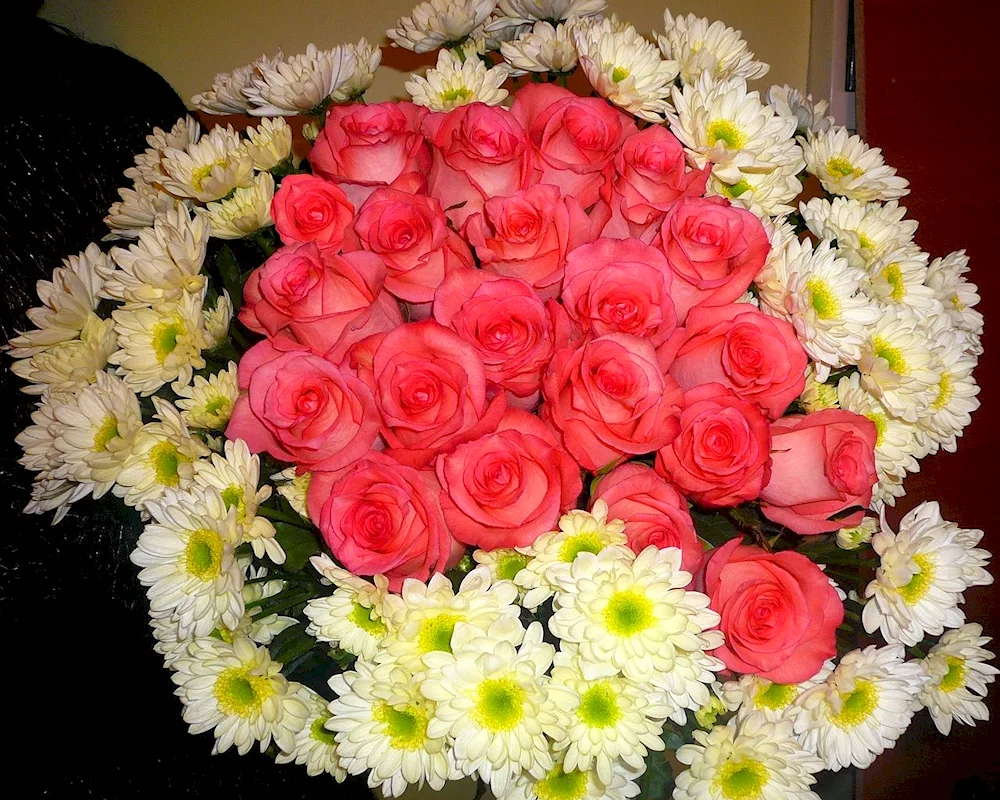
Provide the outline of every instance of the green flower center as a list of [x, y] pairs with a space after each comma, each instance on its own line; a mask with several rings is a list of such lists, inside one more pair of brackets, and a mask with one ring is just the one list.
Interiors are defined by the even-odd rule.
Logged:
[[222, 559], [224, 548], [223, 540], [217, 532], [205, 529], [191, 532], [184, 553], [184, 563], [188, 574], [202, 581], [214, 580], [221, 572]]
[[442, 92], [440, 96], [443, 103], [453, 103], [460, 100], [465, 101], [473, 96], [473, 92], [465, 87], [458, 87]]
[[153, 327], [152, 336], [152, 343], [156, 359], [159, 364], [163, 364], [167, 358], [176, 348], [178, 344], [178, 338], [186, 333], [185, 327], [177, 321], [169, 323], [159, 323]]
[[759, 689], [755, 696], [755, 703], [760, 707], [775, 711], [785, 708], [795, 700], [797, 692], [797, 686], [772, 683]]
[[935, 572], [935, 564], [933, 558], [927, 554], [918, 554], [912, 559], [919, 568], [919, 572], [915, 572], [909, 582], [897, 590], [907, 605], [913, 605], [920, 601], [928, 592], [932, 584]]
[[617, 84], [629, 77], [630, 71], [626, 68], [619, 66], [617, 66], [613, 69], [611, 77], [613, 82]]
[[762, 791], [769, 781], [770, 773], [766, 766], [761, 762], [751, 759], [744, 759], [737, 762], [730, 761], [722, 765], [713, 782], [714, 787], [728, 800], [758, 800], [761, 796]]
[[719, 716], [727, 712], [727, 708], [718, 697], [712, 696], [709, 701], [695, 712], [695, 719], [699, 726], [706, 729], [712, 728], [716, 723]]
[[842, 156], [833, 156], [827, 161], [826, 168], [827, 172], [834, 176], [842, 178], [853, 177], [857, 177], [863, 174], [863, 170], [858, 169], [846, 158]]
[[943, 372], [938, 383], [938, 395], [931, 404], [931, 408], [935, 411], [939, 411], [949, 404], [954, 394], [954, 387], [952, 377], [948, 372]]
[[253, 675], [246, 668], [236, 667], [224, 671], [216, 680], [213, 692], [221, 711], [226, 714], [246, 718], [255, 717], [260, 713], [263, 702], [273, 694], [273, 689], [267, 679], [261, 676]]
[[219, 394], [209, 400], [204, 409], [206, 414], [212, 416], [216, 416], [230, 405], [229, 399]]
[[740, 181], [732, 185], [726, 184], [721, 184], [719, 187], [720, 191], [725, 195], [731, 198], [737, 198], [752, 188], [746, 179], [741, 179]]
[[490, 679], [482, 682], [478, 689], [478, 698], [474, 713], [474, 717], [480, 726], [494, 733], [511, 730], [520, 722], [524, 715], [524, 706], [525, 694], [524, 689], [510, 679]]
[[588, 784], [587, 774], [583, 771], [575, 770], [567, 773], [563, 771], [563, 766], [559, 765], [552, 770], [540, 781], [534, 787], [535, 793], [540, 800], [579, 800], [586, 795]]
[[164, 486], [171, 487], [178, 487], [180, 479], [178, 468], [183, 458], [180, 454], [176, 445], [168, 441], [157, 443], [149, 452], [149, 460], [154, 470], [157, 482]]
[[501, 580], [513, 580], [518, 573], [527, 566], [529, 560], [527, 556], [520, 553], [514, 550], [508, 550], [499, 556], [496, 562], [496, 570], [497, 578]]
[[905, 297], [906, 293], [902, 269], [898, 263], [892, 263], [884, 268], [881, 273], [884, 280], [888, 283], [891, 288], [890, 297], [895, 302], [902, 302]]
[[620, 720], [622, 713], [618, 705], [616, 692], [610, 682], [605, 680], [595, 684], [581, 695], [580, 704], [577, 711], [578, 716], [589, 728], [605, 728], [614, 726]]
[[573, 562], [580, 553], [587, 552], [597, 554], [603, 549], [603, 543], [599, 537], [593, 533], [584, 533], [571, 536], [564, 542], [559, 552], [559, 559], [564, 562], [569, 563]]
[[848, 729], [856, 727], [865, 721], [872, 715], [878, 704], [879, 691], [876, 685], [863, 679], [855, 680], [855, 689], [851, 692], [841, 694], [841, 709], [839, 713], [833, 714], [830, 718], [834, 725], [842, 729]]
[[325, 724], [332, 716], [327, 714], [318, 717], [312, 724], [310, 730], [310, 737], [315, 740], [323, 744], [331, 747], [335, 745], [335, 733], [325, 728]]
[[94, 452], [101, 452], [106, 451], [109, 443], [119, 435], [117, 420], [113, 415], [107, 415], [94, 435], [93, 444], [91, 450]]
[[418, 644], [420, 651], [424, 653], [434, 651], [452, 652], [451, 647], [451, 641], [456, 623], [462, 620], [459, 616], [443, 613], [425, 620], [421, 623], [418, 635]]
[[873, 341], [873, 351], [875, 356], [884, 360], [892, 371], [899, 375], [907, 375], [910, 371], [905, 357], [900, 349], [891, 345], [889, 342], [881, 337], [875, 337]]
[[372, 608], [366, 607], [355, 601], [352, 605], [352, 610], [349, 618], [352, 623], [362, 630], [376, 638], [381, 638], [387, 633], [387, 629], [384, 623], [379, 619], [373, 616], [374, 612]]
[[640, 633], [654, 624], [653, 604], [647, 597], [633, 590], [616, 591], [609, 600], [604, 612], [604, 620], [606, 629], [613, 634], [623, 637], [630, 637]]
[[744, 136], [734, 124], [730, 120], [722, 119], [711, 121], [707, 127], [708, 145], [713, 146], [720, 142], [724, 144], [727, 149], [732, 149], [736, 150], [740, 149], [744, 146], [745, 140]]
[[423, 749], [427, 725], [427, 715], [422, 709], [414, 705], [405, 706], [401, 710], [393, 707], [381, 700], [373, 709], [373, 719], [382, 724], [384, 734], [389, 738], [391, 746], [396, 749], [410, 751]]
[[818, 318], [822, 320], [834, 319], [840, 316], [841, 310], [841, 305], [835, 293], [826, 281], [816, 276], [807, 280], [806, 287], [810, 294], [810, 303]]
[[221, 496], [227, 510], [233, 507], [237, 507], [237, 519], [241, 524], [245, 522], [246, 514], [245, 496], [242, 488], [234, 483], [221, 492]]
[[949, 669], [938, 685], [938, 688], [945, 693], [950, 693], [964, 687], [966, 671], [965, 660], [959, 657], [947, 656], [946, 661]]

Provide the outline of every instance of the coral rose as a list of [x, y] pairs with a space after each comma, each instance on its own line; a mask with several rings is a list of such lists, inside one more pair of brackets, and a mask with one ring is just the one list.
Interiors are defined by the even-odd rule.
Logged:
[[272, 200], [271, 211], [279, 236], [284, 244], [315, 242], [319, 247], [339, 250], [343, 243], [344, 231], [354, 217], [354, 209], [344, 193], [333, 183], [313, 175], [295, 174], [284, 177]]

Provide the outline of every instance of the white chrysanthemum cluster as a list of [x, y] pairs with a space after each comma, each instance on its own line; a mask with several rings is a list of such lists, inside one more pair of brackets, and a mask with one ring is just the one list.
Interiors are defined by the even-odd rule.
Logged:
[[664, 58], [678, 63], [679, 76], [684, 84], [695, 84], [702, 75], [708, 75], [714, 80], [737, 78], [749, 81], [761, 78], [771, 69], [768, 64], [756, 60], [740, 32], [728, 27], [720, 21], [710, 22], [706, 19], [697, 17], [693, 14], [674, 17], [668, 9], [664, 12], [665, 32], [659, 36], [658, 41]]
[[509, 71], [503, 64], [488, 68], [482, 60], [475, 56], [466, 56], [463, 51], [440, 50], [436, 67], [427, 70], [424, 76], [412, 75], [405, 88], [414, 103], [428, 108], [434, 111], [445, 112], [469, 103], [483, 103], [487, 105], [499, 105], [509, 94], [502, 86], [509, 76]]

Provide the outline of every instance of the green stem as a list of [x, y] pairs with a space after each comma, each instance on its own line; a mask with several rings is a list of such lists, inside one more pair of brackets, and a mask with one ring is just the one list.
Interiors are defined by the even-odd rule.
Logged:
[[290, 596], [274, 606], [265, 606], [268, 601], [280, 596], [276, 595], [271, 598], [267, 598], [251, 602], [246, 604], [246, 608], [261, 607], [263, 616], [268, 616], [272, 614], [278, 614], [288, 609], [296, 606], [317, 596], [318, 596], [315, 586]]
[[300, 516], [287, 514], [279, 510], [264, 506], [260, 506], [257, 510], [257, 514], [269, 519], [284, 522], [291, 525], [302, 528], [309, 529], [309, 525]]
[[486, 797], [487, 785], [482, 779], [477, 779], [476, 793], [473, 800], [481, 800]]

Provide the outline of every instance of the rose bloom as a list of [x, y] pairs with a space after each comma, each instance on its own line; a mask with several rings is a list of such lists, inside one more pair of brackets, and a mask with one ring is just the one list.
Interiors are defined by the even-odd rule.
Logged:
[[738, 397], [721, 384], [705, 384], [685, 392], [679, 435], [657, 453], [656, 471], [670, 481], [687, 497], [699, 505], [710, 508], [729, 507], [757, 498], [770, 475], [770, 438], [768, 422], [755, 405]]
[[338, 255], [313, 243], [285, 246], [275, 252], [263, 265], [251, 273], [244, 287], [244, 303], [238, 318], [251, 330], [272, 337], [284, 334], [337, 362], [349, 346], [370, 334], [393, 329], [403, 322], [397, 305], [390, 295], [382, 291], [386, 273], [385, 263], [378, 256], [362, 251]]
[[284, 244], [315, 242], [319, 247], [339, 250], [343, 244], [344, 230], [350, 224], [354, 214], [354, 208], [341, 190], [334, 184], [317, 176], [302, 174], [293, 174], [282, 179], [278, 190], [272, 199], [271, 210], [279, 236]]
[[438, 199], [452, 223], [459, 229], [472, 214], [482, 210], [485, 201], [492, 197], [509, 195], [534, 183], [534, 159], [532, 150], [522, 126], [506, 109], [488, 106], [482, 103], [472, 103], [454, 109], [446, 114], [436, 113], [428, 115], [423, 126], [424, 133], [432, 144], [433, 159], [428, 181], [428, 193]]
[[[353, 226], [358, 246], [379, 256], [386, 264], [385, 288], [400, 300], [417, 305], [430, 303], [446, 274], [457, 268], [474, 266], [474, 261], [468, 247], [459, 235], [450, 229], [439, 203], [431, 197], [411, 194], [391, 188], [376, 189], [361, 208]], [[426, 317], [430, 309], [428, 304], [420, 316]]]
[[[812, 414], [784, 417], [771, 424], [772, 466], [771, 478], [760, 495], [762, 513], [769, 519], [803, 535], [824, 533], [859, 525], [871, 500], [873, 487], [877, 480], [874, 451], [877, 437], [876, 427], [869, 418], [841, 409], [827, 409]], [[842, 513], [854, 507], [852, 514]]]
[[783, 320], [765, 314], [746, 302], [712, 307], [695, 307], [688, 314], [679, 346], [668, 371], [685, 390], [707, 383], [722, 384], [744, 399], [756, 403], [771, 420], [781, 417], [785, 410], [804, 390], [808, 358], [792, 326]]
[[568, 316], [585, 331], [597, 336], [616, 331], [646, 338], [655, 348], [664, 343], [675, 329], [676, 318], [670, 292], [672, 277], [669, 266], [659, 250], [634, 240], [601, 238], [594, 242], [577, 248], [568, 255], [565, 271], [562, 298]]
[[836, 657], [836, 630], [843, 621], [844, 607], [822, 570], [804, 555], [791, 551], [768, 553], [760, 548], [741, 545], [741, 539], [735, 539], [711, 552], [705, 571], [705, 593], [710, 597], [710, 607], [720, 614], [725, 643], [710, 653], [723, 661], [727, 668], [740, 673], [755, 674], [778, 684], [792, 684], [808, 680], [818, 673], [825, 661]]
[[426, 174], [430, 164], [430, 152], [420, 128], [428, 110], [407, 101], [370, 104], [333, 105], [327, 113], [325, 124], [309, 154], [309, 161], [315, 173], [339, 184], [355, 207], [359, 207], [375, 187], [390, 185], [403, 174], [414, 172]]
[[441, 500], [444, 516], [451, 533], [461, 542], [488, 550], [529, 546], [539, 535], [555, 529], [561, 515], [575, 506], [582, 488], [580, 467], [558, 444], [551, 431], [535, 416], [525, 411], [509, 409], [495, 432], [458, 446], [450, 453], [440, 456], [436, 462], [436, 473], [443, 490]]
[[385, 334], [377, 335], [358, 344], [349, 354], [349, 364], [372, 389], [382, 418], [382, 434], [397, 460], [419, 467], [426, 465], [438, 454], [449, 451], [459, 444], [495, 430], [506, 408], [505, 393], [488, 398], [485, 366], [475, 347], [432, 319], [403, 325]]
[[532, 285], [545, 300], [558, 296], [567, 253], [580, 245], [593, 240], [595, 224], [574, 198], [564, 198], [557, 186], [537, 185], [508, 195], [489, 199], [481, 212], [472, 215], [465, 225], [464, 236], [475, 249], [484, 270], [508, 277], [521, 278]]
[[686, 502], [676, 489], [649, 467], [638, 463], [625, 463], [599, 479], [590, 503], [602, 498], [608, 505], [608, 519], [621, 519], [624, 523], [629, 546], [637, 554], [650, 545], [661, 549], [674, 546], [682, 551], [681, 569], [694, 575], [700, 569], [704, 559], [704, 552], [698, 537]]
[[517, 91], [510, 113], [520, 121], [539, 156], [542, 183], [558, 186], [564, 195], [575, 197], [584, 208], [590, 207], [603, 196], [607, 199], [613, 172], [612, 160], [626, 137], [638, 131], [631, 117], [614, 108], [601, 98], [583, 98], [567, 89], [551, 84], [528, 84]]
[[507, 391], [509, 402], [528, 408], [537, 404], [543, 371], [555, 351], [556, 335], [550, 310], [531, 287], [523, 281], [505, 278], [473, 269], [460, 269], [450, 274], [436, 292], [433, 307], [433, 314], [436, 321], [452, 330], [475, 347], [484, 363], [487, 381]]
[[660, 230], [661, 246], [675, 276], [672, 293], [679, 319], [683, 320], [690, 308], [696, 305], [720, 305], [733, 302], [743, 295], [763, 265], [770, 248], [768, 237], [760, 221], [750, 211], [730, 205], [723, 197], [685, 198], [675, 203], [665, 218]]
[[651, 344], [646, 340], [626, 334], [612, 333], [592, 340], [578, 348], [563, 348], [556, 353], [543, 380], [544, 403], [541, 410], [542, 418], [560, 435], [563, 445], [586, 470], [597, 471], [624, 457], [652, 452], [668, 444], [679, 431], [678, 416], [683, 393], [673, 379], [663, 373]]
[[308, 494], [309, 514], [335, 558], [353, 574], [367, 576], [382, 574], [388, 578], [390, 590], [399, 592], [406, 577], [426, 581], [434, 572], [443, 572], [460, 559], [462, 548], [452, 538], [446, 527], [439, 504], [441, 488], [431, 470], [418, 470], [400, 463], [382, 453], [372, 452], [345, 472], [337, 474], [323, 472], [313, 473]]
[[343, 468], [366, 454], [377, 438], [380, 426], [377, 407], [370, 389], [357, 377], [289, 340], [274, 342], [265, 340], [253, 346], [240, 360], [238, 374], [241, 395], [236, 402], [226, 432], [227, 438], [244, 440], [252, 453], [267, 452], [281, 461], [293, 462], [313, 470], [335, 470]]

